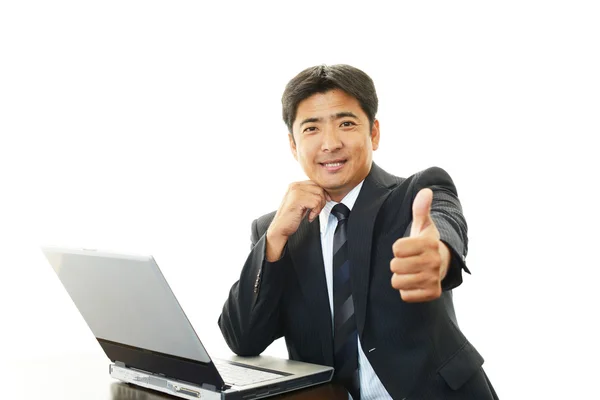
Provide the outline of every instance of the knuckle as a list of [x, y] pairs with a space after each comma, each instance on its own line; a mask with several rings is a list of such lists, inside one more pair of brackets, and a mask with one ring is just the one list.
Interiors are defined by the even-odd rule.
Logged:
[[394, 258], [390, 260], [390, 271], [395, 272], [395, 267], [396, 261], [395, 263], [396, 259]]
[[431, 268], [438, 267], [441, 263], [441, 256], [436, 252], [432, 252], [427, 258], [427, 263]]
[[400, 293], [402, 300], [408, 303], [413, 303], [418, 301], [418, 299], [414, 293], [413, 291], [400, 291]]
[[397, 273], [401, 272], [402, 266], [401, 260], [398, 258], [393, 258], [390, 262], [390, 267], [391, 271]]
[[426, 250], [426, 246], [424, 240], [424, 238], [418, 237], [413, 237], [409, 238], [411, 239], [412, 246], [415, 251], [423, 252]]
[[436, 253], [434, 257], [433, 264], [434, 262], [434, 267], [436, 267], [436, 268], [440, 267], [442, 263], [442, 259], [440, 255]]
[[399, 256], [399, 255], [401, 252], [403, 246], [402, 243], [402, 239], [399, 239], [395, 241], [392, 246], [392, 250], [395, 256]]
[[420, 273], [417, 273], [417, 274], [413, 276], [413, 282], [415, 286], [417, 286], [421, 287], [424, 285], [425, 281], [425, 279], [424, 274]]
[[441, 293], [440, 294], [437, 288], [429, 288], [423, 292], [423, 300], [425, 301], [429, 301], [434, 300], [440, 297]]
[[441, 296], [441, 288], [437, 287], [434, 289], [433, 289], [429, 292], [429, 296], [430, 300], [434, 300], [440, 298]]
[[432, 274], [429, 274], [427, 278], [427, 285], [435, 289], [438, 285], [438, 278], [436, 275]]
[[426, 247], [427, 247], [433, 250], [437, 250], [439, 246], [438, 241], [439, 240], [435, 237], [427, 237], [423, 239], [427, 241], [425, 243]]
[[407, 282], [406, 277], [401, 275], [397, 275], [396, 284], [397, 289], [409, 289], [409, 286]]

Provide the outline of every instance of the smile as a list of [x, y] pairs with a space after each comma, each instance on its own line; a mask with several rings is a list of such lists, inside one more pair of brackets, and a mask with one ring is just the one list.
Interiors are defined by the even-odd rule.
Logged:
[[347, 160], [339, 159], [341, 160], [334, 160], [322, 163], [318, 163], [321, 165], [328, 171], [330, 172], [334, 172], [339, 170], [343, 167]]

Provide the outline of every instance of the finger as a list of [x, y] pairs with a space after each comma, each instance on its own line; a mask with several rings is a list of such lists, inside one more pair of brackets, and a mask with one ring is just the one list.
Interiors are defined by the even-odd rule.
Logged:
[[316, 189], [320, 191], [324, 191], [324, 189], [316, 183], [314, 181], [309, 180], [305, 181], [299, 182], [299, 185], [302, 187], [307, 188], [311, 188]]
[[305, 183], [307, 188], [315, 189], [322, 193], [326, 201], [332, 201], [331, 197], [328, 192], [316, 183], [313, 181], [307, 180], [309, 181], [303, 181], [303, 183]]
[[400, 290], [400, 295], [403, 301], [410, 303], [425, 302], [434, 300], [440, 297], [442, 292], [440, 287], [436, 288], [426, 289]]
[[297, 187], [298, 192], [302, 194], [308, 194], [317, 195], [322, 197], [325, 198], [325, 194], [323, 189], [317, 186], [309, 185], [302, 185]]
[[306, 218], [310, 221], [308, 222], [312, 222], [311, 218], [312, 212], [313, 211], [309, 208], [305, 208], [304, 211], [303, 216], [302, 214], [302, 219]]
[[321, 204], [326, 204], [326, 200], [324, 194], [320, 192], [316, 191], [306, 190], [302, 189], [295, 192], [293, 196], [290, 200], [292, 203], [303, 207], [312, 208]]
[[419, 235], [419, 233], [433, 223], [430, 215], [433, 198], [433, 193], [431, 189], [426, 188], [419, 191], [413, 202], [413, 217], [410, 236], [413, 237]]
[[391, 280], [391, 284], [394, 289], [401, 290], [409, 290], [424, 289], [430, 286], [434, 286], [436, 282], [430, 277], [426, 274], [422, 273], [418, 273], [414, 274], [393, 274]]
[[307, 206], [311, 211], [309, 217], [309, 221], [312, 222], [319, 215], [326, 204], [326, 201], [324, 197], [312, 194], [306, 199], [308, 206]]
[[390, 269], [392, 273], [399, 274], [414, 274], [419, 273], [434, 267], [436, 261], [435, 256], [419, 255], [420, 256], [406, 257], [401, 258], [395, 257], [390, 262]]
[[322, 189], [323, 188], [317, 187], [308, 186], [303, 188], [300, 192], [300, 196], [309, 198], [315, 196], [317, 196], [322, 202], [324, 207], [329, 198], [330, 199], [329, 195]]
[[429, 250], [438, 250], [438, 240], [434, 237], [410, 237], [408, 238], [403, 238], [396, 240], [392, 246], [392, 250], [395, 257], [408, 257], [418, 255], [423, 253]]
[[311, 181], [303, 181], [299, 182], [294, 182], [290, 184], [288, 188], [288, 192], [299, 194], [300, 193], [306, 193], [306, 192], [310, 193], [319, 194], [323, 192], [323, 189]]

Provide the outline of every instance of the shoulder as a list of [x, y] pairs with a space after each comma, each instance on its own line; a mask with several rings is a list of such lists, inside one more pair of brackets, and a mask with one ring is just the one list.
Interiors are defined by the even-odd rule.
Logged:
[[414, 190], [419, 190], [426, 187], [438, 186], [442, 187], [446, 186], [454, 188], [454, 184], [449, 174], [442, 168], [435, 166], [422, 170], [406, 178], [397, 176], [390, 173], [375, 165], [374, 164], [371, 175], [372, 179], [377, 186], [384, 187], [392, 191], [405, 189]]
[[448, 172], [447, 172], [442, 168], [434, 166], [418, 172], [406, 179], [406, 183], [411, 187], [412, 191], [417, 192], [421, 189], [426, 188], [446, 188], [456, 193], [456, 189], [454, 183]]
[[400, 204], [397, 202], [411, 204], [417, 194], [421, 189], [428, 188], [434, 191], [434, 194], [444, 192], [454, 197], [458, 197], [457, 191], [453, 181], [448, 172], [438, 166], [433, 166], [415, 173], [405, 178], [398, 178], [386, 172], [390, 184], [392, 176], [396, 182], [394, 185], [387, 185], [387, 190], [389, 190], [386, 201], [387, 203]]

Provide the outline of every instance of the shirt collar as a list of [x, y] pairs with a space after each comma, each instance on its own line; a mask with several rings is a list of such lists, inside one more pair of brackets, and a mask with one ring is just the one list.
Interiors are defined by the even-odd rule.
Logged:
[[[319, 215], [320, 227], [320, 232], [324, 233], [328, 224], [331, 213], [332, 208], [339, 203], [332, 201], [328, 201], [323, 209]], [[364, 180], [356, 186], [343, 198], [341, 202], [346, 205], [351, 211], [357, 199], [363, 184]]]

